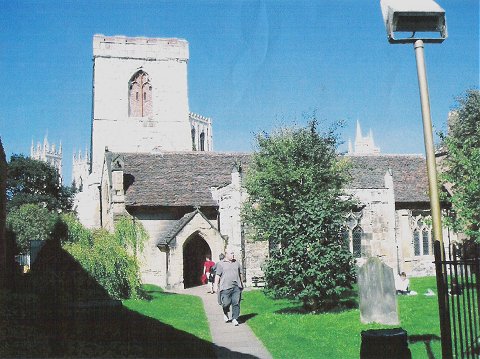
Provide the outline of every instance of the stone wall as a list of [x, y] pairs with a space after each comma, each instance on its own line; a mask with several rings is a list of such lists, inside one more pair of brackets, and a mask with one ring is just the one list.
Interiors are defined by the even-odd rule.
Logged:
[[264, 275], [262, 268], [263, 265], [268, 258], [269, 248], [268, 241], [245, 241], [245, 274], [246, 278], [245, 278], [247, 286], [253, 285], [251, 279], [256, 276], [259, 277], [265, 276]]

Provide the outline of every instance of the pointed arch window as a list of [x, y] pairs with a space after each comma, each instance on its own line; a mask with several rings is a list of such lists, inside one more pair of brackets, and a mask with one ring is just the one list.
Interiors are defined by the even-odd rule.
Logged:
[[149, 77], [149, 75], [145, 72], [141, 70], [133, 75], [129, 83], [129, 117], [146, 117], [152, 114], [152, 86]]
[[345, 220], [345, 228], [343, 234], [343, 239], [350, 248], [351, 253], [352, 253], [354, 258], [360, 258], [366, 255], [365, 244], [365, 235], [363, 229], [361, 228], [360, 221], [363, 214], [362, 211], [350, 213]]
[[431, 234], [432, 230], [430, 225], [428, 221], [421, 215], [413, 218], [413, 252], [414, 256], [425, 256], [433, 254], [432, 245], [432, 236]]

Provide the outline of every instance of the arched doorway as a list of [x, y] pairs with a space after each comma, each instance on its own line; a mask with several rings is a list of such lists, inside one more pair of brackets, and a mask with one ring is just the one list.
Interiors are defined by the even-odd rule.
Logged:
[[195, 234], [185, 242], [183, 250], [183, 270], [184, 288], [188, 288], [200, 285], [202, 284], [201, 279], [203, 271], [203, 265], [205, 261], [205, 256], [210, 255], [211, 257], [211, 249], [205, 240], [199, 235]]

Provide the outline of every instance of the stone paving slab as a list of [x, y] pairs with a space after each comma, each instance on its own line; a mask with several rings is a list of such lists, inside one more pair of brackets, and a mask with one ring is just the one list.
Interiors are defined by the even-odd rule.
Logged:
[[223, 317], [223, 312], [217, 301], [217, 294], [213, 294], [207, 293], [208, 289], [206, 285], [185, 289], [174, 290], [177, 293], [194, 295], [198, 296], [202, 299], [205, 311], [208, 319], [216, 354], [218, 358], [249, 358], [272, 359], [271, 355], [260, 340], [254, 334], [248, 325], [242, 321], [242, 316], [240, 312], [240, 326], [235, 326], [231, 323], [225, 323]]

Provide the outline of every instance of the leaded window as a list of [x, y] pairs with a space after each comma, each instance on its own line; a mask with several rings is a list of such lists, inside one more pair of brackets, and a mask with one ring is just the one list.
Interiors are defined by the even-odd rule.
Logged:
[[419, 230], [417, 229], [415, 229], [413, 235], [413, 236], [414, 255], [418, 257], [421, 253], [420, 248], [420, 239]]
[[345, 230], [343, 234], [343, 238], [346, 244], [348, 244], [354, 258], [360, 258], [365, 255], [364, 250], [365, 243], [364, 242], [364, 238], [365, 236], [363, 230], [360, 225], [360, 220], [362, 216], [362, 211], [350, 213], [345, 220]]
[[425, 255], [429, 255], [430, 246], [429, 241], [429, 231], [426, 229], [428, 228], [423, 228], [422, 232], [423, 250], [423, 254]]
[[352, 250], [354, 258], [358, 258], [362, 257], [362, 246], [363, 230], [358, 226], [352, 230]]
[[433, 254], [433, 249], [432, 237], [431, 235], [432, 231], [431, 227], [422, 215], [420, 215], [413, 218], [413, 248], [414, 256], [424, 256]]

